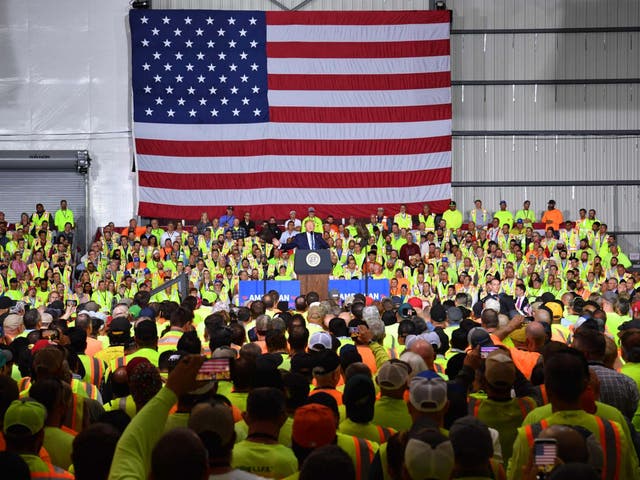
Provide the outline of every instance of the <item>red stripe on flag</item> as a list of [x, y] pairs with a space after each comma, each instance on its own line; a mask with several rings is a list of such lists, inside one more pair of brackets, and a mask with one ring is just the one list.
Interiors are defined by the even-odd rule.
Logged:
[[175, 141], [136, 139], [136, 152], [140, 154], [181, 157], [198, 157], [202, 156], [221, 157], [253, 156], [270, 155], [327, 155], [331, 156], [354, 155], [402, 155], [451, 151], [451, 136], [425, 138], [389, 140], [385, 139], [379, 140], [374, 139], [360, 140], [277, 140], [271, 139], [247, 141]]
[[267, 25], [392, 25], [415, 24], [426, 24], [449, 23], [451, 18], [448, 10], [438, 11], [415, 11], [407, 10], [405, 11], [342, 11], [338, 12], [332, 11], [296, 12], [266, 11]]
[[[451, 182], [451, 167], [427, 170], [415, 171], [341, 173], [327, 172], [265, 172], [247, 173], [240, 175], [236, 173], [218, 174], [168, 174], [160, 172], [141, 171], [138, 173], [139, 185], [143, 187], [186, 190], [235, 190], [279, 188], [296, 189], [310, 189], [325, 185], [328, 193], [333, 189], [401, 187], [411, 187], [425, 185], [445, 184]], [[304, 163], [299, 168], [304, 170]], [[365, 164], [362, 169], [366, 170]]]
[[[153, 217], [173, 219], [198, 220], [204, 211], [208, 212], [210, 217], [219, 217], [225, 213], [225, 206], [197, 205], [187, 206], [150, 203], [140, 201], [138, 215], [146, 217]], [[386, 212], [391, 213], [399, 211], [400, 202], [396, 204], [360, 204], [356, 205], [338, 204], [315, 204], [316, 215], [323, 219], [330, 214], [339, 217], [354, 215], [358, 218], [368, 218], [379, 207], [384, 207]], [[235, 205], [236, 211], [249, 211], [254, 218], [267, 218], [273, 216], [279, 219], [285, 219], [289, 217], [289, 211], [294, 210], [304, 213], [310, 205], [292, 205], [270, 204], [268, 205]], [[428, 203], [433, 212], [440, 213], [447, 209], [450, 199], [444, 199], [432, 202], [406, 203], [408, 212], [416, 215], [422, 211], [422, 204]], [[332, 199], [328, 195], [328, 201]]]
[[334, 75], [268, 74], [268, 89], [273, 90], [394, 90], [437, 88], [451, 87], [451, 73], [447, 72], [400, 74], [345, 75]]
[[267, 42], [267, 57], [277, 58], [395, 58], [441, 56], [450, 55], [450, 41], [446, 40], [437, 40], [394, 42], [327, 42], [323, 43], [311, 42]]
[[386, 107], [365, 107], [361, 108], [353, 107], [269, 107], [270, 120], [274, 122], [329, 123], [361, 123], [384, 122], [405, 122], [446, 120], [452, 118], [451, 104], [399, 107], [390, 108]]

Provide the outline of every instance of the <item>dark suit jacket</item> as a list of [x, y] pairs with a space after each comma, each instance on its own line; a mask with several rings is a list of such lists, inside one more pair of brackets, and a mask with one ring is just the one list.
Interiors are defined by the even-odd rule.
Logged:
[[[306, 231], [298, 234], [290, 240], [290, 242], [281, 244], [280, 249], [286, 251], [296, 248], [303, 250], [310, 250], [311, 248], [308, 242]], [[315, 250], [327, 249], [330, 247], [327, 243], [323, 238], [321, 234], [313, 232], [315, 240]]]

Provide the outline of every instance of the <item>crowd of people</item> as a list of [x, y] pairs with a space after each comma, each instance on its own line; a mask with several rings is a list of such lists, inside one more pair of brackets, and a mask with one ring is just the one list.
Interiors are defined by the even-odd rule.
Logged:
[[[318, 217], [312, 206], [301, 220], [293, 210], [285, 221], [273, 217], [257, 224], [246, 211], [240, 219], [230, 205], [223, 216], [210, 219], [205, 212], [192, 228], [170, 220], [164, 228], [156, 218], [141, 227], [134, 218], [124, 230], [109, 223], [81, 256], [73, 252], [74, 218], [64, 199], [53, 216], [40, 205], [11, 225], [0, 211], [0, 421], [0, 470], [3, 478], [172, 479], [334, 478], [339, 479], [628, 479], [639, 478], [640, 428], [640, 277], [594, 210], [581, 209], [575, 221], [566, 220], [552, 199], [540, 217], [527, 200], [514, 216], [504, 200], [491, 215], [479, 200], [464, 214], [452, 200], [447, 211], [435, 214], [426, 203], [421, 212], [376, 210], [369, 219]], [[382, 300], [332, 291], [327, 299], [308, 291], [291, 306], [274, 290], [244, 305], [238, 301], [239, 280], [294, 279], [292, 242], [303, 229], [314, 231], [332, 256], [332, 278], [388, 279], [390, 295]], [[184, 272], [189, 280], [188, 296], [181, 297], [175, 285], [163, 288], [163, 284]]]

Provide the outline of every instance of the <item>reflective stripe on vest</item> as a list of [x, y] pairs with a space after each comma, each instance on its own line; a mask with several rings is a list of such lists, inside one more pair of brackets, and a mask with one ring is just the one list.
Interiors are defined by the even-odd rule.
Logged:
[[369, 448], [366, 440], [358, 437], [353, 437], [354, 444], [355, 448], [356, 462], [356, 478], [364, 480], [369, 478], [369, 473], [371, 462], [371, 457]]
[[382, 444], [388, 441], [391, 436], [393, 435], [393, 431], [391, 429], [377, 425], [378, 434], [380, 439], [378, 443]]
[[620, 433], [616, 427], [609, 421], [597, 416], [595, 418], [598, 424], [601, 444], [603, 451], [603, 463], [602, 476], [603, 480], [619, 479], [619, 472], [618, 468], [621, 462], [621, 454]]
[[68, 472], [62, 469], [51, 464], [46, 464], [49, 468], [49, 472], [31, 472], [31, 479], [41, 479], [45, 480], [50, 479], [68, 479], [73, 480], [74, 476]]

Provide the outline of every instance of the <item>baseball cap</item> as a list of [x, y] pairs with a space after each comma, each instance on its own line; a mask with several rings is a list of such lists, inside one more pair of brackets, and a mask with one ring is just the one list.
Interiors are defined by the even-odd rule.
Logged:
[[294, 416], [292, 430], [292, 439], [294, 443], [304, 448], [317, 448], [332, 443], [336, 437], [335, 416], [329, 407], [316, 403], [310, 403], [296, 409]]
[[217, 434], [220, 439], [220, 445], [223, 446], [229, 445], [234, 439], [234, 423], [232, 411], [228, 406], [222, 404], [212, 405], [208, 403], [199, 403], [192, 409], [188, 423], [188, 427], [198, 434], [205, 432], [211, 432]]
[[13, 331], [19, 329], [23, 324], [23, 317], [19, 315], [15, 314], [10, 314], [6, 316], [3, 322], [3, 327], [5, 330], [9, 330]]
[[380, 366], [377, 373], [376, 382], [380, 387], [381, 389], [390, 390], [396, 390], [402, 387], [406, 387], [408, 377], [411, 372], [411, 366], [405, 362], [400, 360], [392, 359]]
[[404, 303], [399, 306], [398, 310], [398, 314], [404, 319], [409, 319], [417, 314], [416, 313], [414, 309], [414, 308], [411, 304], [407, 303]]
[[138, 257], [134, 257], [133, 260], [133, 262], [139, 262], [140, 260], [140, 258]]
[[12, 428], [18, 426], [26, 428], [29, 432], [29, 435], [34, 435], [41, 431], [44, 427], [47, 414], [46, 408], [41, 404], [31, 399], [21, 399], [19, 400], [14, 400], [10, 405], [5, 414], [3, 429], [5, 433], [9, 433]]
[[315, 212], [315, 208], [313, 207], [309, 207], [308, 210], [308, 212]]
[[158, 335], [156, 325], [153, 321], [149, 320], [142, 320], [137, 323], [134, 330], [136, 338], [142, 341], [152, 341], [157, 339]]
[[295, 210], [291, 210], [289, 213], [289, 215], [297, 214], [296, 213], [296, 211]]
[[357, 374], [348, 379], [345, 385], [343, 396], [343, 402], [346, 408], [347, 417], [357, 423], [367, 423], [374, 417], [374, 407], [376, 399], [376, 393], [374, 384], [369, 375]]
[[482, 346], [493, 346], [493, 342], [488, 331], [481, 327], [475, 327], [468, 331], [467, 337], [469, 345], [472, 349], [479, 345]]
[[313, 374], [318, 375], [322, 375], [330, 373], [336, 370], [340, 365], [340, 360], [337, 354], [329, 349], [327, 350], [319, 351], [312, 355], [312, 360], [314, 365], [313, 370]]
[[429, 441], [424, 441], [417, 438], [410, 438], [407, 443], [404, 455], [404, 463], [411, 479], [423, 479], [448, 480], [451, 476], [454, 465], [454, 451], [451, 442], [436, 428], [431, 428], [426, 431], [424, 430], [420, 433], [420, 437]]
[[502, 350], [498, 349], [489, 354], [485, 361], [485, 377], [489, 385], [499, 388], [507, 388], [512, 386], [515, 380], [516, 374], [515, 366], [511, 357]]
[[462, 311], [457, 307], [451, 307], [446, 310], [447, 317], [450, 322], [458, 323], [463, 320], [461, 319], [463, 318]]
[[15, 305], [16, 302], [14, 300], [7, 296], [1, 296], [0, 299], [0, 309], [8, 309]]
[[548, 203], [548, 205], [554, 205], [556, 204], [555, 200], [549, 200]]
[[423, 307], [423, 303], [421, 299], [417, 297], [412, 297], [407, 300], [407, 303], [410, 305], [415, 309], [422, 309]]
[[130, 336], [131, 325], [128, 319], [124, 317], [117, 317], [113, 319], [109, 325], [109, 335], [123, 335]]
[[[526, 327], [521, 327], [521, 328], [514, 330], [509, 336], [512, 340], [517, 342], [522, 343], [526, 342]], [[578, 328], [577, 324], [576, 323], [576, 328]]]
[[507, 202], [504, 200], [500, 200], [499, 204], [505, 204], [505, 206]]
[[[470, 464], [479, 464], [486, 461], [493, 456], [493, 440], [488, 426], [473, 416], [465, 416], [456, 420], [451, 427], [449, 433], [449, 439], [452, 445], [456, 458], [465, 459]], [[472, 443], [468, 439], [473, 439]]]
[[520, 218], [516, 220], [517, 225], [518, 224], [520, 224], [525, 223], [522, 221], [524, 220]]
[[232, 210], [233, 212], [234, 208], [233, 206], [229, 206], [228, 205], [227, 210]]
[[551, 310], [554, 321], [555, 320], [562, 318], [563, 314], [563, 308], [559, 303], [555, 301], [551, 301], [544, 304], [544, 306]]
[[0, 349], [0, 368], [4, 367], [5, 365], [13, 360], [13, 355], [11, 351], [7, 349]]
[[455, 201], [451, 200], [453, 201], [450, 201], [449, 206], [455, 206], [457, 205]]
[[312, 334], [309, 340], [309, 350], [318, 352], [322, 350], [331, 350], [332, 345], [332, 341], [331, 336], [328, 332], [320, 331]]
[[[34, 356], [40, 351], [55, 344], [50, 341], [47, 339], [41, 339], [36, 342], [31, 349], [31, 353], [33, 357]], [[49, 362], [44, 361], [46, 362], [42, 362], [43, 365], [49, 365]]]
[[421, 412], [436, 412], [442, 410], [445, 406], [447, 402], [447, 384], [437, 373], [426, 370], [414, 376], [409, 385], [409, 399], [412, 406]]
[[500, 314], [500, 302], [498, 299], [492, 298], [488, 298], [484, 303], [484, 309], [490, 309], [495, 311]]

